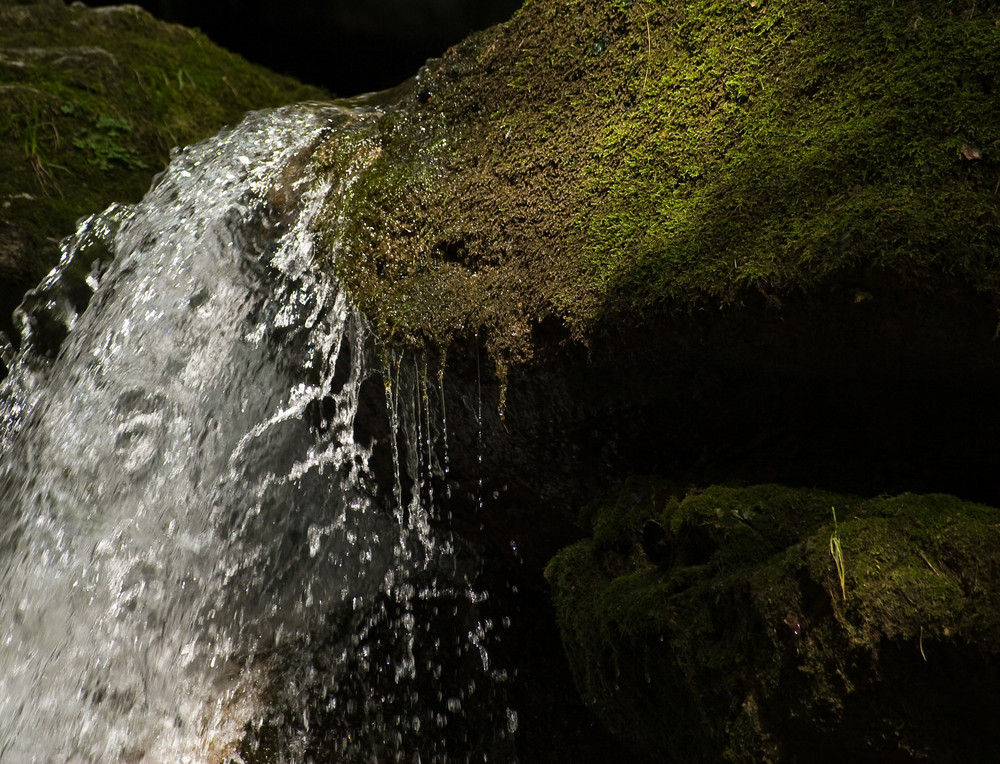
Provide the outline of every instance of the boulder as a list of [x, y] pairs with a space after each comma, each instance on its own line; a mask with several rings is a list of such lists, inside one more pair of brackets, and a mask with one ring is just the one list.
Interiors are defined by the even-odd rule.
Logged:
[[[649, 502], [610, 552], [595, 536], [558, 554], [548, 568], [563, 638], [579, 689], [608, 728], [649, 760], [972, 760], [997, 747], [988, 722], [996, 703], [992, 542], [996, 511], [950, 497], [1000, 506], [994, 475], [1000, 422], [997, 329], [1000, 135], [996, 122], [999, 5], [907, 3], [530, 0], [510, 21], [474, 36], [424, 67], [410, 83], [370, 101], [351, 130], [331, 137], [315, 157], [335, 182], [321, 230], [329, 263], [385, 339], [420, 351], [445, 351], [453, 477], [481, 489], [455, 493], [454, 525], [493, 552], [487, 567], [507, 569], [521, 592], [538, 592], [541, 561], [573, 537], [573, 511], [639, 473], [687, 485], [768, 485], [742, 493], [711, 487], [702, 496], [725, 498], [718, 518], [681, 489]], [[835, 536], [844, 557], [843, 589], [830, 546]], [[762, 495], [744, 519], [729, 504]], [[515, 562], [501, 552], [508, 539], [518, 542]], [[550, 617], [540, 604], [527, 617]]]
[[[930, 2], [759, 2], [725, 5], [706, 0], [672, 3], [530, 0], [510, 21], [468, 39], [428, 65], [352, 138], [334, 137], [318, 157], [336, 175], [351, 167], [351, 188], [332, 200], [327, 226], [333, 264], [388, 337], [417, 342], [483, 332], [500, 362], [528, 358], [554, 326], [578, 341], [634, 323], [659, 325], [680, 315], [723, 313], [734, 325], [754, 322], [763, 310], [779, 316], [804, 304], [820, 320], [866, 323], [868, 311], [890, 310], [897, 341], [909, 343], [913, 310], [930, 311], [940, 300], [991, 311], [997, 293], [1000, 155], [994, 82], [1000, 63], [995, 43], [996, 4], [959, 9]], [[997, 322], [991, 315], [981, 330], [991, 337]], [[797, 335], [797, 320], [787, 322], [787, 336]], [[356, 160], [359, 141], [367, 147], [364, 160]]]
[[669, 486], [635, 482], [617, 499], [591, 508], [592, 536], [558, 553], [545, 571], [554, 591], [560, 629], [579, 690], [597, 715], [638, 753], [657, 761], [913, 761], [958, 762], [978, 760], [1000, 744], [993, 719], [1000, 704], [997, 575], [1000, 511], [944, 495], [904, 495], [871, 499], [771, 485], [709, 488], [684, 494]]

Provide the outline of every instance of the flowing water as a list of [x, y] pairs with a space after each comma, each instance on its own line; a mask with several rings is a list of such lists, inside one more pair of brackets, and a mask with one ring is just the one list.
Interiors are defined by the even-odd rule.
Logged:
[[[3, 352], [10, 372], [0, 395], [0, 762], [416, 761], [511, 758], [516, 714], [501, 703], [504, 671], [489, 660], [490, 635], [498, 628], [479, 608], [488, 593], [475, 589], [476, 563], [458, 541], [433, 529], [434, 489], [448, 465], [441, 378], [414, 359], [383, 352], [334, 279], [315, 266], [311, 225], [331, 188], [311, 172], [308, 157], [317, 143], [363, 118], [361, 111], [306, 105], [250, 115], [240, 126], [179, 153], [140, 205], [114, 207], [85, 221], [64, 246], [63, 263], [25, 300], [23, 350]], [[69, 288], [77, 258], [95, 259], [85, 285]]]

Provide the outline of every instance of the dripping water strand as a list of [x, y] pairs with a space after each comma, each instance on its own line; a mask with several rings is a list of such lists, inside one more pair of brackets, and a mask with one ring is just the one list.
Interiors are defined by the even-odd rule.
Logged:
[[[439, 393], [439, 400], [442, 430], [442, 464], [445, 498], [450, 499], [451, 493], [450, 457], [448, 439], [448, 426], [447, 422], [444, 377], [446, 361], [445, 351], [442, 350], [437, 373], [437, 378]], [[451, 519], [449, 510], [449, 519]]]
[[427, 360], [426, 355], [422, 354], [416, 359], [419, 384], [419, 394], [420, 398], [418, 410], [422, 416], [423, 424], [423, 432], [417, 432], [421, 445], [425, 450], [424, 467], [427, 497], [427, 506], [432, 513], [435, 508], [433, 478], [433, 464], [432, 423], [430, 409], [429, 381], [427, 371]]
[[475, 335], [476, 367], [476, 381], [477, 403], [476, 417], [477, 423], [477, 508], [481, 513], [484, 507], [483, 444], [483, 425], [481, 371], [480, 364], [479, 335], [477, 331]]
[[[383, 365], [384, 382], [386, 401], [386, 408], [389, 420], [389, 441], [391, 449], [393, 466], [393, 493], [395, 501], [395, 511], [397, 521], [401, 527], [406, 527], [408, 523], [408, 508], [404, 503], [402, 484], [402, 471], [401, 458], [398, 441], [400, 430], [398, 403], [400, 392], [400, 380], [399, 373], [402, 359], [390, 351], [386, 355]], [[400, 553], [405, 552], [401, 548]]]

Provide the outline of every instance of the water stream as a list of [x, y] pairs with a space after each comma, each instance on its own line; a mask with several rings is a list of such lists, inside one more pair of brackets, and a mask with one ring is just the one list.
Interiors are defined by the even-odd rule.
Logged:
[[[249, 115], [241, 125], [179, 153], [140, 205], [117, 205], [84, 221], [64, 246], [64, 262], [25, 300], [23, 349], [3, 352], [11, 371], [0, 390], [0, 762], [190, 762], [455, 760], [511, 758], [516, 713], [499, 702], [505, 671], [489, 659], [490, 636], [498, 627], [479, 610], [488, 593], [475, 589], [476, 563], [457, 540], [433, 528], [435, 481], [448, 466], [441, 378], [417, 359], [382, 350], [333, 277], [315, 267], [311, 225], [330, 189], [310, 171], [308, 157], [318, 141], [360, 118], [349, 109], [305, 105]], [[67, 288], [76, 258], [93, 258], [86, 310]], [[47, 341], [53, 324], [66, 336], [59, 344]]]

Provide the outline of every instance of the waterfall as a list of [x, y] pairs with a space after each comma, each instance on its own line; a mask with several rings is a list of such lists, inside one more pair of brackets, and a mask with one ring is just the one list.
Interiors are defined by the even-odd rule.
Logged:
[[[364, 109], [305, 105], [249, 114], [241, 125], [179, 153], [138, 206], [117, 205], [84, 221], [63, 246], [63, 261], [23, 303], [23, 348], [3, 352], [10, 372], [0, 391], [0, 762], [206, 762], [340, 760], [429, 760], [512, 757], [516, 713], [501, 703], [505, 670], [489, 658], [490, 636], [499, 627], [478, 608], [489, 593], [475, 589], [476, 561], [449, 533], [434, 529], [435, 488], [447, 466], [442, 379], [419, 358], [384, 350], [332, 276], [315, 266], [311, 226], [331, 188], [312, 172], [308, 159], [317, 143], [359, 119]], [[84, 287], [68, 288], [83, 258], [94, 260]]]

